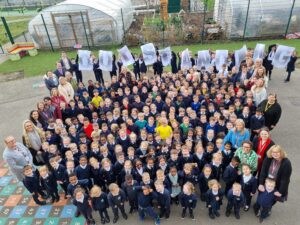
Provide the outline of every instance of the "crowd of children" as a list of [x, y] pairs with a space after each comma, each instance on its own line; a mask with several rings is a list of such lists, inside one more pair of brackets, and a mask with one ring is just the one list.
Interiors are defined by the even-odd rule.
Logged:
[[[113, 74], [111, 82], [97, 82], [89, 81], [86, 88], [80, 80], [74, 91], [74, 98], [67, 103], [54, 86], [51, 92], [51, 97], [44, 97], [43, 106], [37, 109], [38, 115], [30, 118], [36, 129], [45, 130], [45, 137], [41, 144], [38, 164], [43, 165], [36, 170], [34, 166], [29, 165], [24, 168], [24, 185], [31, 193], [36, 203], [40, 205], [46, 204], [45, 199], [51, 198], [52, 203], [60, 200], [58, 185], [63, 189], [66, 198], [71, 198], [73, 203], [77, 208], [76, 216], [83, 215], [89, 224], [95, 224], [92, 211], [98, 211], [102, 224], [119, 221], [119, 213], [126, 221], [128, 217], [125, 201], [129, 203], [129, 214], [137, 212], [142, 222], [147, 214], [153, 219], [155, 224], [160, 224], [160, 219], [172, 217], [171, 204], [182, 208], [181, 217], [194, 219], [196, 205], [201, 201], [206, 203], [209, 218], [214, 219], [219, 216], [224, 198], [227, 198], [226, 216], [229, 217], [233, 208], [235, 219], [240, 219], [240, 209], [249, 210], [252, 198], [257, 192], [257, 178], [259, 171], [246, 163], [241, 155], [237, 154], [239, 146], [229, 141], [224, 142], [225, 135], [234, 128], [236, 120], [241, 119], [251, 134], [248, 139], [253, 140], [265, 125], [263, 110], [254, 100], [252, 88], [260, 80], [267, 79], [265, 69], [261, 75], [257, 70], [264, 69], [263, 65], [252, 60], [253, 52], [249, 51], [246, 58], [239, 69], [231, 62], [218, 72], [214, 66], [198, 70], [194, 67], [188, 70], [179, 70], [174, 73], [164, 72], [151, 78], [144, 76], [138, 81], [131, 72], [124, 67], [120, 68], [119, 78]], [[267, 178], [264, 192], [259, 192], [254, 207], [255, 214], [263, 221], [268, 215], [275, 201], [274, 190], [274, 180]], [[114, 215], [111, 221], [108, 211], [109, 207]]]

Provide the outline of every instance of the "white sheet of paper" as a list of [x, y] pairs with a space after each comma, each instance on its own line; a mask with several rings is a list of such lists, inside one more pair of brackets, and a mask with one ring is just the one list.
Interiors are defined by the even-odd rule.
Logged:
[[197, 64], [197, 69], [200, 70], [203, 65], [206, 69], [207, 68], [210, 66], [211, 59], [211, 56], [208, 50], [201, 50], [203, 51], [198, 51]]
[[234, 55], [235, 57], [235, 66], [239, 68], [242, 61], [245, 60], [247, 52], [247, 48], [245, 44], [241, 49], [235, 51]]
[[93, 62], [91, 58], [91, 51], [85, 50], [78, 50], [79, 64], [79, 70], [82, 71], [93, 71]]
[[169, 47], [166, 48], [161, 50], [159, 50], [159, 54], [160, 54], [163, 66], [167, 66], [170, 65], [171, 61], [171, 48]]
[[216, 56], [215, 61], [217, 70], [221, 70], [224, 63], [225, 64], [227, 65], [228, 54], [228, 50], [216, 50]]
[[108, 71], [111, 72], [112, 70], [113, 53], [110, 51], [106, 51], [100, 50], [99, 53], [99, 68], [104, 71]]
[[254, 61], [259, 58], [262, 59], [264, 58], [265, 50], [265, 44], [258, 44], [260, 43], [256, 44], [255, 51], [254, 49], [253, 59]]
[[189, 51], [188, 49], [187, 49], [183, 51], [181, 57], [181, 69], [190, 69], [191, 67], [191, 63]]
[[134, 59], [131, 53], [126, 45], [125, 46], [117, 51], [119, 52], [123, 65], [126, 66], [130, 65], [134, 63]]
[[157, 58], [156, 55], [156, 51], [154, 46], [153, 43], [147, 43], [149, 44], [142, 45], [141, 48], [143, 56], [143, 59], [145, 63], [145, 65], [151, 65], [156, 62]]
[[281, 45], [280, 44], [277, 48], [276, 52], [273, 59], [272, 64], [277, 68], [285, 68], [290, 60], [290, 58], [292, 54], [295, 49], [294, 47], [285, 46]]

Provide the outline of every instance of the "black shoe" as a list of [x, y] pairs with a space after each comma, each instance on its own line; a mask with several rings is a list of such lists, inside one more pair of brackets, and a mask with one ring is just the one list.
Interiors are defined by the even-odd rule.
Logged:
[[59, 202], [60, 201], [60, 197], [59, 195], [56, 199], [56, 202]]
[[51, 203], [52, 205], [55, 201], [56, 203], [56, 199], [54, 198], [51, 199]]
[[106, 217], [105, 220], [106, 223], [110, 223], [110, 218], [108, 217]]
[[175, 202], [176, 205], [179, 205], [179, 201], [177, 199]]
[[165, 215], [165, 218], [166, 220], [169, 219], [169, 215]]
[[230, 210], [226, 210], [226, 214], [225, 212], [226, 217], [229, 217], [231, 213]]
[[78, 211], [76, 211], [75, 216], [76, 218], [80, 216], [82, 214]]
[[240, 219], [240, 217], [239, 213], [235, 213], [235, 217], [236, 219]]
[[101, 223], [104, 224], [105, 224], [105, 218], [101, 218]]
[[130, 214], [134, 213], [133, 212], [133, 207], [130, 207], [129, 215]]
[[46, 205], [46, 201], [41, 201], [35, 204], [42, 205]]
[[214, 214], [210, 213], [209, 216], [211, 219], [215, 219], [215, 218]]
[[43, 200], [44, 199], [48, 199], [50, 197], [47, 195], [42, 195]]
[[164, 214], [162, 212], [160, 215], [159, 213], [159, 218], [163, 218], [164, 216]]
[[113, 222], [113, 223], [117, 223], [117, 222], [119, 218], [118, 216], [116, 217], [114, 217]]
[[216, 217], [220, 217], [220, 213], [216, 211], [215, 213]]
[[125, 213], [121, 215], [123, 216], [122, 217], [126, 220], [128, 219], [128, 217], [126, 213]]
[[285, 79], [284, 81], [285, 83], [289, 82], [289, 80]]
[[182, 220], [184, 217], [185, 219], [186, 213], [184, 210], [181, 215]]
[[193, 221], [195, 219], [194, 216], [194, 214], [192, 213], [190, 213], [190, 217]]

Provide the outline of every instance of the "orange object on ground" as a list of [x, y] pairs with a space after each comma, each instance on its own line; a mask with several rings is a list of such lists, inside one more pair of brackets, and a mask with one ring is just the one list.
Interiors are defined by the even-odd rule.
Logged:
[[16, 54], [21, 52], [22, 51], [26, 51], [35, 49], [34, 43], [30, 42], [19, 42], [14, 44], [9, 48], [7, 50], [9, 54]]

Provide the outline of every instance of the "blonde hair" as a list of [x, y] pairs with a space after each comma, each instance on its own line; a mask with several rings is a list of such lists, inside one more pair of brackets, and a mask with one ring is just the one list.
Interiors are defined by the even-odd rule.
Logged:
[[45, 164], [44, 166], [42, 166], [37, 170], [40, 172], [44, 171], [45, 172], [49, 172], [48, 168]]
[[208, 181], [208, 186], [210, 190], [214, 185], [217, 185], [220, 189], [221, 187], [221, 186], [219, 182], [215, 179], [211, 179], [213, 180]]
[[243, 131], [242, 129], [241, 134], [245, 134], [244, 133], [246, 129], [245, 128], [245, 122], [241, 119], [237, 119], [235, 122], [234, 132], [238, 132], [237, 131], [236, 125], [239, 124], [243, 125]]
[[119, 190], [119, 186], [115, 183], [111, 183], [108, 188], [109, 188], [109, 191], [112, 192], [117, 192]]
[[273, 151], [277, 151], [280, 152], [281, 158], [281, 159], [286, 158], [287, 158], [287, 154], [282, 148], [280, 145], [274, 145], [268, 150], [267, 155], [268, 158], [272, 158], [272, 155]]
[[99, 197], [101, 195], [102, 191], [100, 187], [96, 185], [95, 185], [91, 188], [90, 192], [90, 196], [93, 198], [94, 197]]
[[232, 186], [232, 189], [237, 189], [241, 190], [241, 184], [235, 182]]
[[111, 165], [111, 162], [108, 158], [104, 158], [103, 160], [102, 158], [101, 165], [104, 166], [104, 163], [107, 162]]
[[183, 185], [185, 186], [189, 189], [191, 193], [194, 193], [195, 192], [195, 188], [193, 184], [191, 182], [187, 182]]

